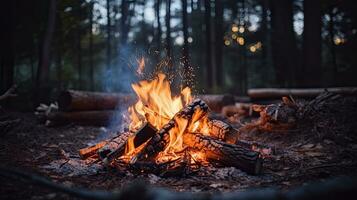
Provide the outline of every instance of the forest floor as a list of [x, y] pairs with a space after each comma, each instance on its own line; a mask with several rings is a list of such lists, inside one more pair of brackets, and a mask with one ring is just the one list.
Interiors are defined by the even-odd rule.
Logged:
[[[249, 175], [236, 168], [225, 168], [207, 167], [196, 173], [181, 177], [169, 177], [165, 178], [150, 174], [144, 174], [138, 175], [123, 171], [107, 170], [97, 163], [89, 163], [80, 159], [78, 155], [78, 149], [85, 147], [99, 137], [104, 128], [97, 127], [86, 127], [74, 125], [53, 128], [49, 128], [37, 122], [35, 115], [28, 113], [3, 112], [1, 115], [13, 118], [19, 118], [21, 121], [18, 126], [6, 133], [0, 135], [0, 158], [1, 166], [19, 169], [46, 177], [58, 183], [76, 187], [83, 187], [91, 189], [118, 190], [124, 186], [135, 181], [142, 181], [154, 186], [158, 186], [177, 191], [190, 191], [195, 192], [204, 191], [213, 192], [242, 191], [253, 188], [275, 187], [285, 190], [313, 181], [319, 181], [338, 176], [352, 176], [357, 175], [357, 141], [355, 136], [344, 135], [340, 140], [324, 139], [317, 139], [309, 136], [309, 130], [305, 130], [304, 133], [297, 132], [279, 133], [253, 133], [240, 136], [245, 140], [259, 142], [271, 146], [274, 154], [264, 160], [264, 172], [260, 175]], [[8, 179], [0, 176], [0, 199], [73, 199], [73, 197], [25, 182]]]

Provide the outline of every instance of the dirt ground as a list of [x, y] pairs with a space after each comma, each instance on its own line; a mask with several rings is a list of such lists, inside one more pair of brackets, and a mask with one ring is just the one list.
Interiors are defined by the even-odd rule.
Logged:
[[[285, 190], [313, 181], [324, 180], [338, 176], [353, 176], [357, 174], [357, 142], [355, 136], [348, 135], [340, 136], [338, 140], [334, 139], [311, 137], [312, 131], [306, 130], [302, 133], [297, 131], [266, 133], [251, 133], [240, 136], [244, 140], [259, 142], [272, 147], [273, 154], [264, 160], [264, 170], [262, 174], [255, 176], [247, 174], [238, 169], [229, 167], [223, 168], [210, 167], [203, 169], [199, 172], [182, 177], [160, 177], [153, 174], [147, 174], [139, 175], [124, 171], [107, 170], [98, 163], [92, 163], [80, 160], [77, 151], [99, 138], [105, 129], [100, 127], [86, 127], [71, 125], [53, 128], [49, 128], [39, 123], [34, 115], [29, 113], [2, 112], [1, 116], [9, 118], [20, 118], [20, 122], [16, 127], [0, 136], [0, 159], [1, 165], [10, 168], [14, 168], [44, 176], [58, 183], [76, 187], [83, 187], [92, 189], [119, 190], [124, 186], [135, 181], [143, 181], [151, 185], [163, 187], [177, 191], [190, 191], [194, 192], [205, 191], [211, 192], [242, 191], [253, 188], [276, 187]], [[11, 180], [0, 176], [0, 199], [73, 199], [73, 197], [33, 185], [27, 182]]]

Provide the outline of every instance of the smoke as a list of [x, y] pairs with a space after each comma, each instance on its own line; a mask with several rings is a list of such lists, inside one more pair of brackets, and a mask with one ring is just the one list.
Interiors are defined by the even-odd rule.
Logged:
[[[110, 66], [106, 66], [102, 69], [101, 76], [102, 90], [106, 92], [113, 92], [124, 93], [127, 95], [135, 95], [131, 87], [131, 84], [139, 81], [143, 77], [137, 73], [137, 69], [140, 63], [141, 58], [145, 58], [145, 61], [147, 61], [149, 57], [145, 52], [132, 45], [129, 44], [125, 45], [120, 45], [117, 57], [112, 61]], [[122, 104], [118, 103], [115, 113], [112, 117], [107, 127], [102, 129], [102, 131], [96, 139], [96, 141], [101, 141], [113, 137], [119, 133], [127, 131], [130, 120], [129, 122], [128, 108], [135, 103], [135, 101], [127, 104]], [[145, 62], [146, 65], [144, 69], [144, 73], [148, 73], [147, 70], [147, 64], [151, 62]]]

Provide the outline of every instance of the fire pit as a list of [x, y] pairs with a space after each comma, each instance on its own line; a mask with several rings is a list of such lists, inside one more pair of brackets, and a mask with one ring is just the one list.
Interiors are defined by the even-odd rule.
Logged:
[[220, 166], [230, 166], [238, 168], [250, 174], [258, 174], [262, 171], [263, 157], [259, 152], [252, 150], [250, 146], [244, 145], [239, 141], [239, 131], [223, 121], [209, 118], [210, 109], [204, 101], [193, 97], [190, 88], [183, 88], [179, 96], [173, 96], [171, 92], [170, 85], [164, 74], [159, 74], [156, 78], [150, 81], [142, 81], [132, 85], [138, 99], [136, 103], [128, 108], [130, 120], [127, 132], [118, 133], [115, 137], [101, 142], [93, 146], [80, 150], [80, 154], [83, 159], [90, 157], [94, 157], [101, 161], [107, 166], [132, 170], [138, 173], [172, 174], [179, 175], [186, 174], [204, 165], [212, 164]]

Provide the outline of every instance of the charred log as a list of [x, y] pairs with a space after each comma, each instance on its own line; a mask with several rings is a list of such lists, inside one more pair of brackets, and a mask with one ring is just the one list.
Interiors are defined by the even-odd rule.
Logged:
[[97, 151], [97, 153], [101, 159], [106, 159], [104, 158], [110, 157], [111, 154], [115, 154], [112, 152], [116, 152], [119, 156], [123, 154], [125, 149], [125, 146], [127, 141], [130, 136], [134, 135], [134, 133], [130, 132], [125, 132], [121, 133], [117, 136], [111, 139], [101, 148]]
[[203, 135], [199, 133], [186, 133], [184, 136], [184, 144], [190, 147], [198, 150], [204, 153], [207, 160], [214, 162], [219, 163], [225, 166], [231, 166], [236, 167], [250, 174], [254, 174], [255, 175], [261, 173], [262, 169], [263, 160], [260, 155], [260, 153], [251, 150], [243, 147], [238, 144], [229, 144], [213, 138]]
[[124, 154], [126, 145], [127, 145], [128, 140], [130, 137], [134, 137], [133, 142], [135, 147], [139, 147], [140, 146], [146, 142], [155, 135], [156, 131], [157, 131], [155, 127], [148, 123], [146, 123], [135, 133], [127, 132], [123, 133], [119, 136], [110, 142], [104, 147], [99, 151], [99, 155], [103, 160], [105, 163], [109, 164], [113, 159], [118, 158]]

